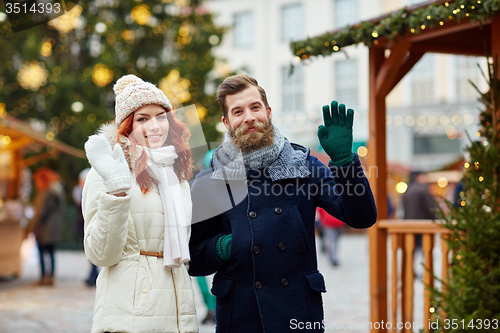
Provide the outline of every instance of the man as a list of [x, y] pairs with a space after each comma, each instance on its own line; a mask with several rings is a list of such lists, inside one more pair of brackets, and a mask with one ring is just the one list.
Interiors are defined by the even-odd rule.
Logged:
[[[437, 206], [431, 193], [429, 185], [426, 181], [426, 175], [421, 171], [412, 171], [410, 174], [410, 179], [408, 188], [402, 197], [404, 212], [404, 219], [408, 219], [412, 220], [419, 219], [436, 219], [436, 215], [434, 211], [437, 207]], [[415, 248], [418, 254], [422, 254], [422, 234], [415, 234]]]
[[190, 246], [191, 259], [190, 275], [206, 275], [217, 272], [214, 278], [212, 292], [217, 297], [216, 314], [217, 332], [257, 333], [262, 332], [272, 333], [294, 331], [303, 328], [305, 332], [323, 332], [323, 313], [321, 293], [326, 291], [323, 277], [317, 268], [314, 227], [315, 211], [318, 206], [355, 228], [371, 227], [376, 222], [376, 209], [368, 182], [363, 173], [357, 156], [352, 151], [352, 134], [353, 110], [345, 111], [345, 106], [332, 101], [332, 115], [327, 105], [323, 108], [325, 123], [318, 131], [321, 144], [331, 158], [330, 169], [309, 154], [309, 149], [289, 142], [271, 122], [272, 114], [265, 93], [256, 80], [245, 75], [238, 75], [226, 79], [218, 89], [218, 100], [223, 113], [222, 121], [228, 130], [223, 144], [214, 151], [211, 168], [200, 172], [192, 186], [193, 222]]

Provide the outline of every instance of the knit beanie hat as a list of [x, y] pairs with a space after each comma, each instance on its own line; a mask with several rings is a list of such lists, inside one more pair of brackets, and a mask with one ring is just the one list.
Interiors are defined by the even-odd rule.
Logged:
[[172, 107], [170, 102], [163, 92], [153, 84], [146, 82], [134, 75], [125, 75], [118, 80], [114, 86], [113, 89], [116, 95], [116, 102], [115, 106], [116, 122], [118, 126], [130, 115], [136, 110], [145, 105], [153, 104], [162, 106], [171, 111]]

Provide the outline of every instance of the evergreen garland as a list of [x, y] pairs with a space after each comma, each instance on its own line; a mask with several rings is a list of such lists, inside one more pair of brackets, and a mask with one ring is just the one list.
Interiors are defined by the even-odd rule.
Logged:
[[445, 25], [448, 21], [455, 20], [459, 21], [464, 18], [469, 18], [471, 22], [484, 22], [491, 18], [496, 12], [500, 11], [500, 0], [458, 0], [454, 1], [438, 1], [427, 6], [409, 11], [407, 7], [392, 13], [378, 22], [363, 21], [358, 24], [353, 25], [336, 32], [327, 32], [320, 36], [290, 43], [292, 52], [298, 59], [303, 60], [319, 55], [326, 56], [339, 51], [343, 47], [363, 42], [368, 46], [378, 43], [379, 39], [385, 37], [392, 40], [397, 36], [404, 36], [408, 34], [418, 34], [420, 31], [440, 25]]
[[470, 160], [466, 165], [463, 179], [464, 190], [458, 199], [459, 205], [455, 206], [450, 202], [446, 202], [451, 213], [440, 212], [441, 218], [445, 220], [444, 227], [450, 230], [451, 234], [447, 240], [448, 246], [452, 253], [452, 260], [448, 271], [449, 276], [442, 290], [431, 289], [436, 308], [428, 309], [434, 313], [433, 323], [438, 319], [439, 327], [435, 332], [500, 332], [500, 186], [499, 182], [500, 172], [500, 139], [499, 135], [500, 105], [500, 81], [498, 77], [497, 61], [488, 65], [489, 76], [487, 80], [490, 88], [486, 93], [480, 93], [485, 109], [480, 115], [480, 140], [472, 142], [468, 150]]

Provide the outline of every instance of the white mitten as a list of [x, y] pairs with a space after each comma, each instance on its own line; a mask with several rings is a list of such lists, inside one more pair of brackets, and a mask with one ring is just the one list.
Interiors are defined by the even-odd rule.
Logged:
[[91, 135], [85, 145], [85, 149], [87, 157], [91, 165], [103, 179], [106, 192], [110, 194], [116, 194], [128, 191], [132, 185], [132, 179], [130, 170], [122, 149], [120, 145], [117, 143], [112, 151], [108, 140], [102, 136], [96, 135]]

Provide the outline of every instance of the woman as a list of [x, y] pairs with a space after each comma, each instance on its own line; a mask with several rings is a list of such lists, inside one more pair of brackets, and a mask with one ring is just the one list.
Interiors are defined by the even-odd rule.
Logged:
[[191, 202], [189, 186], [186, 180], [192, 176], [191, 155], [186, 142], [189, 137], [188, 129], [173, 116], [171, 104], [161, 90], [133, 75], [127, 75], [118, 80], [114, 88], [116, 95], [115, 122], [102, 126], [98, 135], [91, 136], [85, 145], [86, 154], [92, 167], [84, 186], [82, 204], [85, 223], [84, 247], [87, 258], [94, 264], [103, 268], [98, 277], [92, 332], [198, 332], [192, 287], [186, 266], [189, 260], [188, 242], [191, 218]]
[[[28, 229], [28, 233], [33, 229], [36, 239], [39, 251], [41, 272], [41, 279], [35, 284], [40, 285], [54, 285], [55, 263], [54, 255], [56, 242], [60, 241], [64, 210], [64, 191], [60, 181], [60, 176], [55, 172], [45, 167], [41, 167], [34, 173], [33, 177], [37, 193], [35, 200], [35, 206], [36, 214], [30, 223]], [[46, 269], [45, 254], [49, 256], [51, 265], [50, 272]]]

